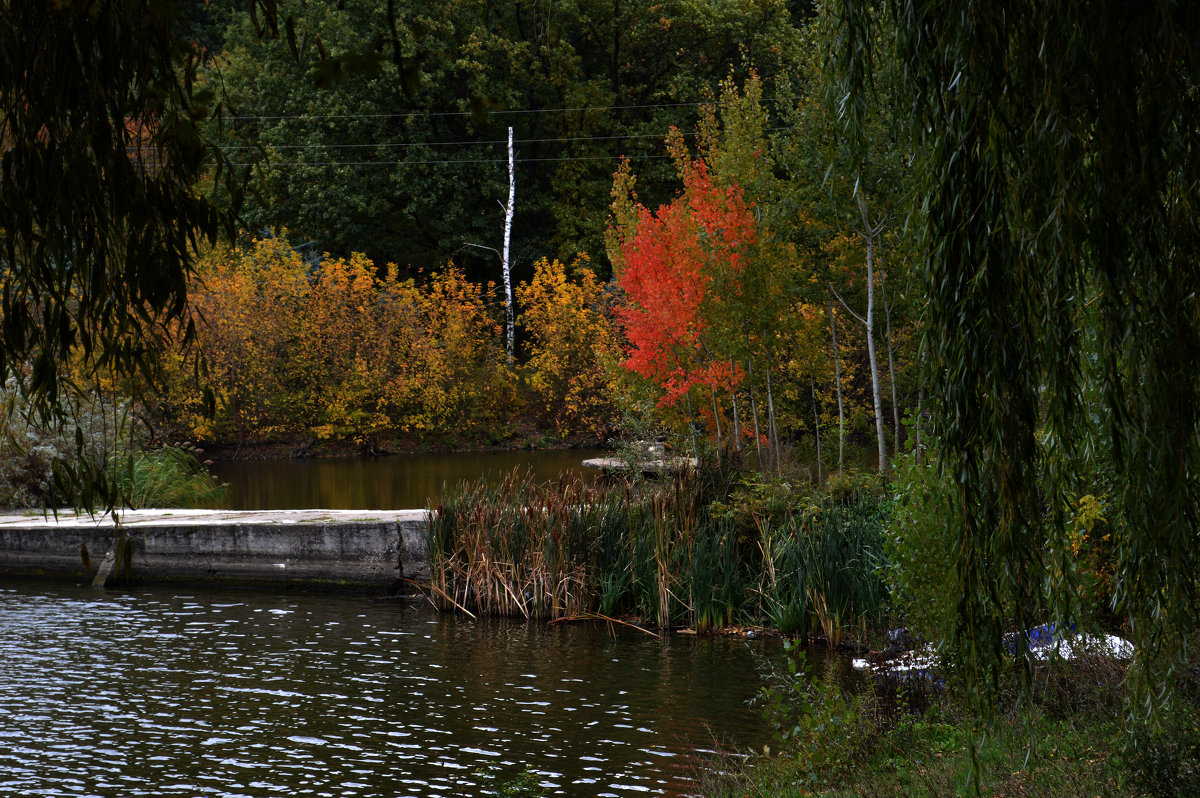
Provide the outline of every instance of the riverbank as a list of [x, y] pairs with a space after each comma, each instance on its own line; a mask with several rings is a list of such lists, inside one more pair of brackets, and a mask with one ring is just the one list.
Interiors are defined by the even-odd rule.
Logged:
[[1033, 672], [1033, 690], [1029, 700], [1021, 700], [1017, 669], [1011, 666], [1002, 673], [999, 706], [984, 735], [968, 705], [962, 686], [952, 680], [942, 689], [927, 683], [877, 684], [865, 691], [850, 695], [813, 674], [776, 674], [761, 698], [778, 730], [774, 744], [743, 759], [723, 759], [706, 769], [704, 794], [716, 798], [768, 795], [780, 798], [874, 796], [940, 797], [978, 794], [984, 796], [1194, 796], [1200, 793], [1200, 680], [1195, 672], [1181, 675], [1173, 703], [1160, 711], [1157, 731], [1142, 727], [1132, 732], [1126, 716], [1126, 663], [1097, 655], [1037, 664]]
[[247, 512], [208, 510], [134, 510], [121, 512], [119, 526], [110, 515], [94, 517], [86, 514], [0, 514], [0, 576], [83, 582], [131, 579], [143, 584], [184, 583], [392, 591], [406, 580], [427, 581], [429, 572], [424, 548], [429, 516], [425, 510], [378, 511], [342, 510], [268, 511]]

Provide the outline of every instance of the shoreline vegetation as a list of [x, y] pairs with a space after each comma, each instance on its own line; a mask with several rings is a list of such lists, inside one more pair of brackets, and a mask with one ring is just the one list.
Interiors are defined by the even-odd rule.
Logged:
[[768, 625], [787, 635], [821, 634], [833, 648], [855, 634], [865, 643], [867, 628], [879, 625], [887, 591], [875, 566], [883, 559], [883, 528], [891, 501], [880, 495], [858, 490], [839, 499], [820, 496], [786, 482], [769, 485], [740, 483], [747, 475], [727, 456], [722, 465], [703, 460], [701, 467], [664, 480], [614, 479], [589, 484], [574, 475], [544, 484], [517, 470], [496, 486], [482, 480], [460, 484], [444, 492], [431, 520], [428, 555], [436, 604], [475, 613], [558, 620], [577, 617], [632, 618], [661, 630], [685, 626], [701, 633], [737, 624]]
[[[1200, 297], [1199, 16], [1190, 3], [923, 3], [797, 2], [538, 4], [353, 2], [73, 2], [4, 4], [0, 181], [0, 503], [91, 508], [194, 499], [209, 488], [189, 441], [245, 441], [305, 453], [555, 444], [582, 438], [667, 442], [702, 465], [679, 480], [540, 486], [517, 474], [498, 487], [469, 483], [447, 492], [429, 538], [437, 598], [449, 608], [551, 619], [593, 615], [702, 630], [764, 618], [786, 634], [878, 649], [891, 628], [937, 645], [946, 688], [844, 692], [793, 660], [762, 700], [782, 737], [771, 757], [725, 768], [725, 795], [1200, 795]], [[1052, 627], [1124, 636], [1134, 644], [1130, 662], [1036, 662], [1029, 632]], [[873, 447], [873, 473], [854, 473], [846, 452]]]
[[[913, 595], [912, 571], [902, 576], [898, 565], [938, 558], [925, 539], [931, 468], [901, 457], [890, 481], [868, 473], [817, 485], [782, 475], [741, 468], [728, 451], [720, 466], [710, 457], [695, 471], [663, 480], [614, 479], [594, 486], [571, 479], [544, 485], [516, 472], [499, 485], [465, 482], [444, 493], [430, 530], [431, 600], [445, 611], [557, 621], [617, 622], [653, 633], [777, 633], [785, 639], [786, 663], [763, 662], [768, 680], [758, 699], [778, 741], [763, 751], [719, 754], [697, 775], [705, 796], [925, 796], [988, 795], [1123, 796], [1196, 794], [1200, 789], [1200, 676], [1194, 668], [1178, 682], [1178, 697], [1155, 730], [1130, 726], [1127, 715], [1127, 661], [1095, 649], [1033, 662], [1028, 695], [1023, 690], [1021, 660], [1013, 649], [1000, 673], [996, 714], [984, 724], [972, 712], [957, 653], [941, 645], [934, 671], [909, 675], [888, 670], [887, 658], [936, 634], [953, 602], [940, 581], [927, 585], [925, 595]], [[802, 644], [863, 652], [872, 664], [859, 689], [846, 687], [807, 666]], [[1102, 611], [1085, 616], [1078, 631], [1124, 631], [1117, 620]], [[1087, 583], [1103, 560], [1089, 559], [1081, 541], [1080, 578]], [[914, 624], [897, 646], [893, 634], [899, 624]], [[1090, 531], [1100, 541], [1104, 521]]]
[[304, 459], [311, 458], [363, 458], [458, 452], [526, 451], [533, 450], [553, 451], [586, 448], [602, 448], [609, 442], [600, 438], [581, 436], [561, 438], [532, 426], [528, 426], [506, 443], [491, 443], [484, 439], [468, 439], [451, 442], [432, 442], [415, 439], [390, 439], [383, 445], [375, 445], [365, 450], [361, 443], [351, 440], [323, 440], [298, 436], [273, 440], [223, 441], [199, 441], [207, 459], [215, 461]]

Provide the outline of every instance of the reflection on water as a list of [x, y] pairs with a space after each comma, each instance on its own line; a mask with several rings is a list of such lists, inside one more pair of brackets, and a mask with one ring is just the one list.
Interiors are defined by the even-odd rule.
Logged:
[[485, 477], [497, 481], [514, 468], [529, 468], [537, 480], [551, 480], [566, 472], [582, 473], [591, 479], [596, 473], [581, 467], [584, 459], [605, 456], [605, 450], [576, 449], [572, 450], [479, 452], [400, 455], [376, 458], [359, 458], [217, 462], [212, 467], [213, 474], [230, 485], [224, 508], [239, 510], [274, 509], [365, 509], [380, 510], [424, 508], [431, 501], [436, 504], [444, 486]]
[[228, 592], [184, 594], [150, 590], [122, 595], [68, 587], [0, 587], [0, 794], [85, 796], [184, 795], [468, 796], [481, 794], [484, 768], [508, 779], [529, 768], [551, 795], [688, 794], [698, 750], [712, 749], [715, 740], [741, 749], [761, 747], [770, 737], [758, 710], [746, 704], [760, 684], [755, 655], [778, 656], [778, 644], [680, 636], [660, 643], [626, 629], [471, 620], [433, 614], [423, 607], [360, 598]]

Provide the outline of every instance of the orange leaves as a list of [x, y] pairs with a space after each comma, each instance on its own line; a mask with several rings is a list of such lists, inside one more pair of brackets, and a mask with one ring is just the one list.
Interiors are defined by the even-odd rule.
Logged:
[[631, 347], [626, 367], [663, 388], [661, 407], [677, 403], [694, 385], [730, 388], [741, 376], [729, 368], [725, 357], [712, 357], [718, 348], [704, 336], [719, 311], [719, 305], [740, 292], [740, 276], [747, 254], [756, 237], [754, 218], [737, 185], [724, 190], [714, 186], [703, 161], [694, 161], [683, 165], [684, 193], [670, 205], [661, 207], [656, 215], [638, 205], [635, 229], [625, 229], [620, 237], [620, 258], [625, 267], [618, 278], [630, 301], [618, 311]]
[[609, 316], [603, 287], [589, 268], [577, 268], [578, 281], [568, 280], [566, 268], [558, 261], [541, 260], [536, 265], [532, 282], [517, 287], [516, 298], [523, 310], [521, 318], [530, 352], [528, 365], [529, 383], [544, 415], [551, 421], [561, 436], [584, 431], [600, 437], [608, 428], [608, 419], [612, 417], [610, 374], [621, 353], [619, 334]]
[[[219, 250], [209, 254], [190, 293], [197, 323], [197, 344], [207, 362], [220, 413], [215, 428], [189, 413], [192, 429], [220, 437], [269, 437], [277, 433], [306, 434], [365, 442], [396, 433], [455, 432], [486, 422], [515, 395], [514, 378], [507, 366], [497, 311], [501, 306], [493, 288], [473, 286], [453, 265], [431, 277], [423, 289], [410, 280], [400, 280], [395, 265], [382, 270], [362, 254], [308, 263], [282, 238], [256, 242], [245, 250]], [[195, 391], [179, 382], [176, 408], [197, 406]]]

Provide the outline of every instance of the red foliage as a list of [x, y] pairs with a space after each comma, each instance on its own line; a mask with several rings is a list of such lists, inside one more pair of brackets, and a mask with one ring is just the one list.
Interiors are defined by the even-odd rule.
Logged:
[[741, 381], [741, 369], [731, 368], [727, 358], [715, 357], [705, 337], [718, 304], [737, 295], [747, 248], [754, 243], [756, 233], [753, 214], [736, 185], [724, 191], [714, 186], [703, 161], [694, 161], [684, 169], [684, 194], [655, 214], [639, 205], [636, 229], [620, 244], [625, 267], [619, 279], [629, 301], [619, 312], [632, 350], [624, 366], [664, 388], [660, 406], [675, 404], [694, 385], [729, 388]]

